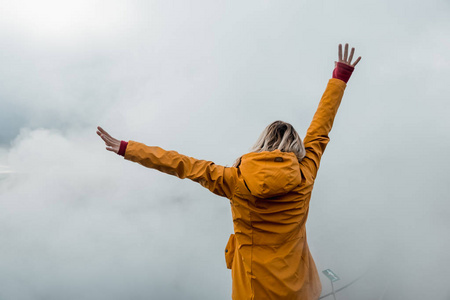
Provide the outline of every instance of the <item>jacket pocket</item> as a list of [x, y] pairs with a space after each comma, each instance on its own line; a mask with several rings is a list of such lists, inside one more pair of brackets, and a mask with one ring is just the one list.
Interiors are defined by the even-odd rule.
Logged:
[[235, 244], [235, 235], [233, 234], [231, 234], [225, 249], [225, 257], [227, 268], [230, 269], [232, 268], [233, 258], [234, 260]]

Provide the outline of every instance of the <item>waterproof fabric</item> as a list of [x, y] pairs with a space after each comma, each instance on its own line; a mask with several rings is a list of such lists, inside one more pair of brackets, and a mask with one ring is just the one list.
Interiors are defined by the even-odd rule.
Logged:
[[241, 163], [237, 168], [217, 165], [210, 161], [200, 160], [158, 147], [149, 146], [133, 141], [129, 141], [124, 158], [181, 178], [188, 178], [199, 183], [214, 193], [230, 199], [234, 228], [234, 233], [230, 237], [225, 249], [225, 261], [232, 274], [232, 298], [240, 300], [251, 299], [303, 300], [318, 299], [321, 292], [321, 284], [315, 264], [308, 247], [305, 226], [308, 214], [310, 198], [322, 155], [329, 140], [328, 135], [331, 129], [346, 86], [344, 81], [334, 78], [329, 81], [304, 140], [306, 155], [299, 163], [294, 153], [287, 153], [276, 150], [271, 152], [249, 153], [242, 156]]

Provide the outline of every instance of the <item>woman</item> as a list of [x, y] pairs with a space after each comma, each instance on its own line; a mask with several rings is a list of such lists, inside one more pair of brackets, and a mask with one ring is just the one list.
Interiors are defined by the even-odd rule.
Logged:
[[342, 45], [339, 44], [339, 61], [335, 63], [335, 69], [323, 95], [303, 143], [293, 126], [280, 120], [271, 124], [264, 130], [251, 152], [240, 157], [232, 167], [223, 167], [206, 160], [199, 160], [157, 147], [149, 146], [133, 141], [125, 142], [113, 138], [99, 126], [97, 133], [106, 143], [106, 149], [121, 155], [126, 159], [180, 178], [188, 178], [199, 183], [214, 193], [230, 199], [235, 234], [231, 235], [225, 250], [226, 265], [232, 271], [232, 298], [240, 300], [247, 299], [318, 299], [321, 292], [321, 284], [317, 270], [307, 244], [305, 225], [307, 219], [311, 194], [321, 158], [329, 139], [328, 135], [330, 131], [348, 81], [361, 56], [352, 64], [354, 47], [348, 56], [348, 43], [342, 56]]

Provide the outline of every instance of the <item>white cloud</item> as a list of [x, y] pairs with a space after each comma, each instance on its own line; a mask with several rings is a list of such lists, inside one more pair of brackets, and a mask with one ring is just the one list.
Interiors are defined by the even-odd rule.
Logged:
[[106, 1], [100, 0], [88, 1], [84, 0], [78, 1], [65, 1], [45, 0], [37, 2], [24, 0], [19, 0], [15, 1], [7, 2], [2, 3], [1, 20], [2, 25], [21, 34], [33, 39], [43, 39], [49, 42], [57, 38], [59, 43], [64, 42], [78, 40], [93, 36], [110, 35], [124, 27], [130, 19], [130, 14], [129, 7], [124, 1]]

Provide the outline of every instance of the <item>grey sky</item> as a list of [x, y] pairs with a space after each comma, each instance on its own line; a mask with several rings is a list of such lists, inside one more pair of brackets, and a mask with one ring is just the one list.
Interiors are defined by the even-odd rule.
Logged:
[[[226, 268], [223, 250], [233, 229], [228, 199], [218, 197], [196, 184], [141, 167], [105, 150], [95, 131], [98, 124], [118, 139], [133, 140], [230, 166], [236, 158], [247, 151], [267, 124], [278, 119], [292, 123], [303, 137], [334, 67], [338, 44], [348, 42], [362, 58], [348, 84], [315, 185], [307, 227], [309, 244], [319, 272], [330, 267], [343, 279], [335, 285], [339, 288], [369, 270], [373, 271], [341, 295], [341, 299], [375, 299], [384, 293], [384, 299], [450, 299], [449, 277], [444, 270], [450, 268], [448, 180], [450, 143], [449, 139], [450, 5], [448, 1], [142, 1], [50, 1], [20, 1], [0, 1], [0, 82], [0, 276], [0, 299], [231, 299], [231, 274]], [[321, 274], [324, 295], [331, 289], [328, 280]]]

